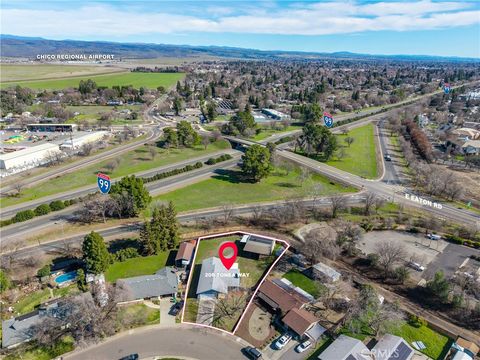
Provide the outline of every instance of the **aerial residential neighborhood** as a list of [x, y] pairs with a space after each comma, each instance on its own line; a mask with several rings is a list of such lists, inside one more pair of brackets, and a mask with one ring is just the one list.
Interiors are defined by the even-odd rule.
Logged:
[[0, 11], [0, 360], [480, 360], [480, 2], [448, 0], [170, 1], [131, 1], [3, 0]]

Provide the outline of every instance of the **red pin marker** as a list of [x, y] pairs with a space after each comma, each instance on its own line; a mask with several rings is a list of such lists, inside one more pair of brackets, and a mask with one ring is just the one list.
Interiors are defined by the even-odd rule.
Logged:
[[[238, 250], [236, 244], [233, 242], [226, 242], [221, 245], [219, 249], [218, 254], [222, 263], [227, 270], [229, 270], [235, 262], [237, 256]], [[224, 256], [224, 252], [226, 248], [230, 248], [234, 251], [232, 256], [228, 258]]]

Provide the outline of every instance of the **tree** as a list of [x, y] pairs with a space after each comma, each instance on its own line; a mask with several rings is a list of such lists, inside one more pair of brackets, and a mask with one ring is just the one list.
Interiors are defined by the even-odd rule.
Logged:
[[331, 204], [332, 218], [336, 218], [339, 211], [340, 211], [345, 208], [347, 202], [347, 198], [343, 196], [339, 195], [334, 195], [329, 198]]
[[318, 155], [318, 154], [322, 153], [325, 161], [329, 160], [337, 149], [338, 145], [337, 140], [334, 134], [327, 128], [318, 124], [314, 123], [306, 123], [302, 130], [303, 132], [300, 140], [303, 149], [308, 156], [314, 154]]
[[154, 209], [150, 222], [145, 222], [140, 233], [140, 237], [144, 252], [148, 255], [158, 254], [160, 252], [172, 249], [176, 247], [179, 241], [179, 230], [178, 221], [176, 217], [177, 214], [173, 202], [169, 202], [168, 207], [162, 204]]
[[173, 129], [169, 127], [168, 127], [164, 129], [163, 130], [164, 134], [163, 145], [166, 148], [177, 148], [178, 146], [178, 137], [177, 132]]
[[11, 284], [10, 280], [7, 275], [3, 269], [0, 269], [0, 293], [2, 293], [10, 288]]
[[242, 157], [242, 162], [241, 167], [244, 175], [249, 178], [254, 182], [257, 182], [270, 174], [272, 168], [270, 162], [270, 154], [268, 150], [260, 145], [254, 144], [247, 149], [245, 153]]
[[51, 272], [51, 264], [47, 264], [45, 265], [37, 271], [37, 276], [40, 278], [47, 276], [49, 276]]
[[88, 286], [86, 282], [86, 280], [85, 273], [83, 269], [79, 269], [77, 272], [77, 286], [80, 291], [85, 292], [88, 290]]
[[146, 187], [144, 186], [143, 179], [135, 177], [134, 175], [124, 177], [119, 181], [115, 183], [111, 186], [110, 194], [114, 195], [117, 194], [121, 194], [125, 193], [131, 196], [133, 203], [133, 211], [126, 213], [122, 213], [123, 216], [132, 217], [137, 216], [139, 212], [147, 207], [151, 200], [151, 197]]
[[349, 147], [350, 147], [352, 143], [353, 143], [355, 139], [352, 137], [346, 137], [344, 140], [344, 141], [348, 146]]
[[176, 115], [178, 116], [183, 109], [183, 103], [181, 99], [182, 98], [176, 97], [173, 102], [173, 109]]
[[202, 140], [201, 138], [202, 146], [203, 144], [205, 151], [210, 143], [210, 137], [207, 135], [202, 135]]
[[431, 280], [426, 283], [426, 290], [428, 295], [432, 298], [437, 299], [444, 303], [447, 302], [450, 289], [450, 283], [445, 277], [443, 271], [438, 271]]
[[157, 155], [157, 150], [155, 146], [149, 146], [148, 149], [150, 155], [152, 160], [154, 160], [156, 155]]
[[251, 113], [248, 109], [245, 109], [245, 111], [240, 111], [235, 114], [230, 120], [229, 125], [230, 125], [237, 130], [240, 134], [245, 135], [249, 129], [255, 129], [256, 127], [255, 119]]
[[110, 260], [110, 255], [105, 244], [102, 236], [96, 232], [92, 231], [91, 233], [85, 236], [82, 246], [83, 256], [86, 266], [87, 271], [91, 273], [98, 274], [103, 273], [108, 267]]
[[217, 113], [216, 106], [214, 103], [210, 102], [207, 106], [207, 110], [206, 117], [210, 123], [211, 122], [214, 121], [217, 116]]
[[49, 205], [47, 204], [42, 204], [38, 206], [37, 206], [34, 211], [35, 215], [38, 216], [47, 215], [51, 210]]
[[379, 265], [383, 270], [384, 277], [387, 277], [391, 272], [394, 264], [404, 260], [406, 255], [404, 247], [401, 243], [396, 243], [392, 241], [386, 241], [379, 244], [377, 252], [379, 257], [378, 262]]
[[372, 210], [372, 209], [375, 205], [377, 201], [377, 196], [376, 194], [371, 192], [367, 192], [367, 193], [364, 200], [364, 212], [367, 216], [371, 214]]
[[186, 121], [180, 121], [177, 125], [177, 135], [179, 144], [184, 146], [187, 147], [192, 147], [197, 144], [199, 143], [199, 136], [196, 132], [192, 127], [190, 123]]

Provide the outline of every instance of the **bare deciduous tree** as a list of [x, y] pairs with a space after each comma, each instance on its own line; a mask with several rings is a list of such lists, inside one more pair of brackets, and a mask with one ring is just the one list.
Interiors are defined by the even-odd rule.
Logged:
[[342, 210], [346, 207], [347, 199], [346, 197], [339, 195], [334, 195], [329, 198], [331, 206], [332, 218], [336, 218], [338, 214], [338, 212]]
[[396, 243], [392, 241], [383, 241], [378, 247], [377, 253], [379, 256], [378, 262], [379, 266], [383, 269], [384, 277], [388, 276], [392, 270], [394, 265], [404, 260], [406, 256], [405, 247], [400, 243]]

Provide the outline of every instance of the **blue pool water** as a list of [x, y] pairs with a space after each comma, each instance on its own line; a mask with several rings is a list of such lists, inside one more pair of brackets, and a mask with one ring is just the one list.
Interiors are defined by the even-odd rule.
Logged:
[[69, 281], [70, 281], [74, 280], [77, 276], [77, 272], [75, 271], [71, 271], [73, 272], [68, 272], [58, 276], [55, 278], [55, 282], [59, 284]]

